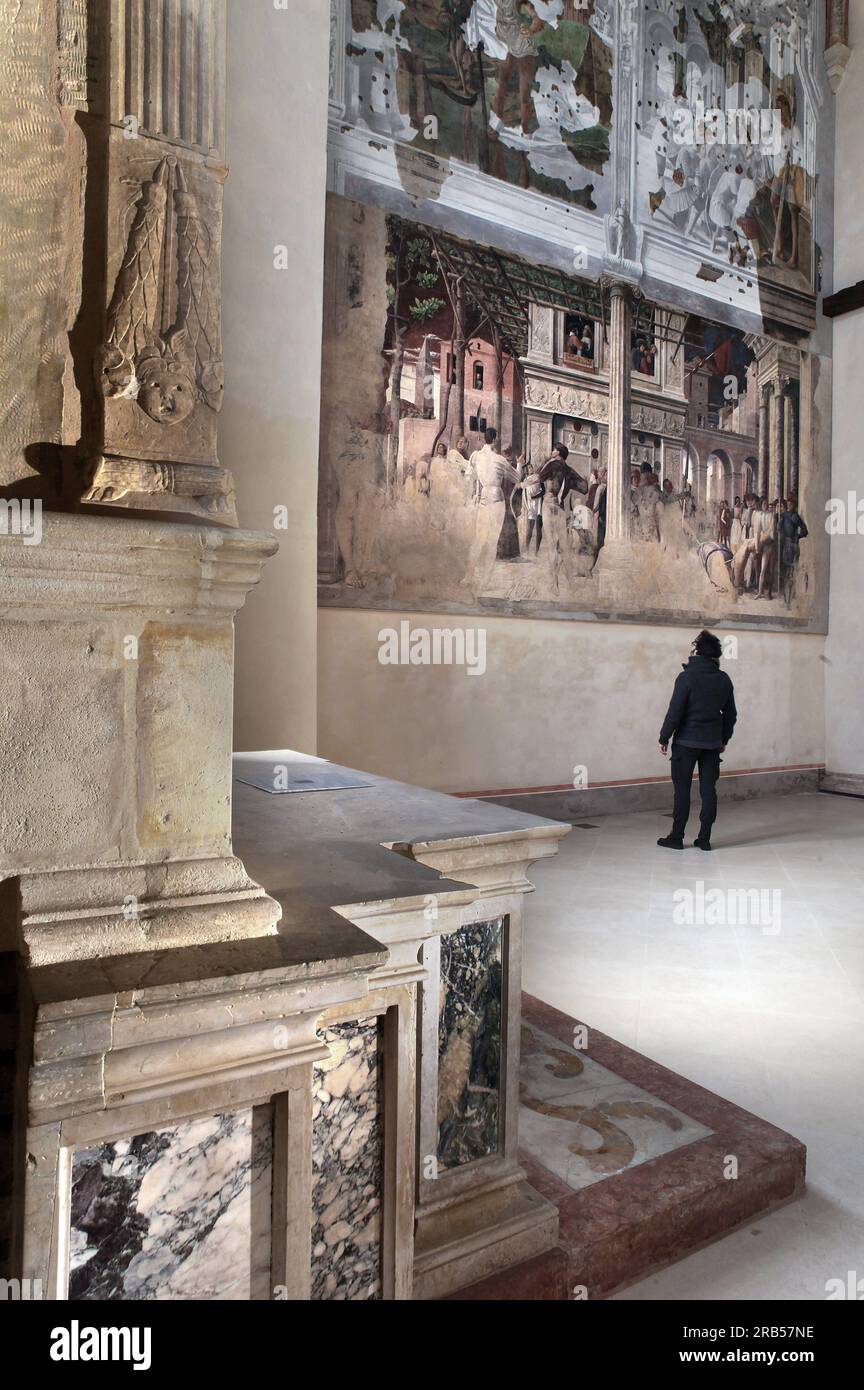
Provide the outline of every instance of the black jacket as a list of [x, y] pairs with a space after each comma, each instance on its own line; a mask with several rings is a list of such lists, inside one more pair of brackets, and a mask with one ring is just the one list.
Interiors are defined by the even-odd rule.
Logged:
[[695, 654], [689, 660], [676, 680], [670, 705], [659, 736], [659, 743], [667, 744], [674, 733], [676, 743], [695, 748], [719, 748], [730, 741], [737, 717], [733, 684], [729, 676], [721, 670], [717, 660]]

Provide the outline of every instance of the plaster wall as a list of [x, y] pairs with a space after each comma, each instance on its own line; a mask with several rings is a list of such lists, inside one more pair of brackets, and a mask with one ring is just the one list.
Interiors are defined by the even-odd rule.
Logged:
[[222, 464], [244, 480], [238, 498], [241, 525], [276, 532], [281, 548], [265, 570], [264, 587], [236, 627], [235, 745], [241, 750], [285, 746], [314, 753], [316, 733], [316, 530], [330, 10], [322, 0], [292, 0], [291, 6], [228, 4], [228, 156], [231, 173], [226, 185], [223, 242], [223, 310], [226, 388], [219, 435]]
[[[861, 597], [864, 586], [864, 534], [833, 536], [831, 550], [829, 636], [826, 643], [825, 689], [826, 760], [829, 771], [864, 776], [864, 728], [860, 717], [862, 684], [864, 680], [864, 610]], [[861, 145], [864, 138], [864, 7], [853, 4], [850, 8], [850, 43], [853, 51], [837, 99], [837, 123], [835, 217], [836, 230], [834, 287], [839, 290], [864, 279], [864, 181], [861, 174]], [[851, 490], [864, 501], [864, 470], [861, 463], [860, 425], [857, 408], [861, 392], [861, 365], [864, 354], [864, 310], [859, 310], [834, 320], [832, 497], [845, 499]]]
[[[680, 663], [686, 661], [692, 634], [688, 629], [494, 618], [486, 619], [486, 671], [472, 676], [464, 666], [381, 665], [378, 634], [408, 618], [412, 628], [466, 626], [465, 617], [332, 610], [319, 614], [319, 752], [334, 760], [446, 791], [478, 791], [571, 785], [575, 765], [586, 766], [589, 783], [669, 775], [657, 746], [657, 736]], [[723, 663], [735, 682], [741, 721], [724, 763], [726, 769], [749, 769], [817, 763], [823, 759], [823, 637], [739, 632], [737, 657]]]

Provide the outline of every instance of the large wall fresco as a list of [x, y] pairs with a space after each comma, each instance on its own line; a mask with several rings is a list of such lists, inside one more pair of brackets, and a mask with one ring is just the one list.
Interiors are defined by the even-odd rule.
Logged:
[[352, 114], [358, 126], [444, 160], [457, 160], [497, 179], [597, 209], [592, 195], [609, 159], [612, 112], [611, 46], [592, 5], [579, 0], [350, 0], [350, 38], [345, 48], [352, 67]]
[[731, 5], [717, 1], [679, 6], [647, 0], [642, 71], [639, 78], [636, 203], [638, 218], [674, 244], [682, 238], [713, 256], [725, 255], [730, 265], [756, 271], [761, 281], [803, 293], [813, 290], [817, 268], [814, 230], [818, 121], [822, 98], [815, 76], [814, 30], [815, 10], [811, 0], [747, 0]]
[[830, 273], [834, 109], [824, 54], [826, 41], [824, 5], [813, 0], [398, 0], [331, 0], [333, 20], [331, 79], [330, 190], [473, 238], [596, 279], [615, 268], [616, 248], [626, 240], [631, 273], [655, 299], [674, 288], [673, 299], [757, 332], [780, 323], [809, 334], [817, 327], [816, 297]]
[[827, 540], [823, 522], [830, 472], [830, 333], [817, 312], [819, 293], [831, 291], [833, 104], [825, 63], [825, 7], [808, 0], [332, 0], [331, 124], [320, 499], [320, 594], [323, 605], [741, 625], [823, 632], [827, 613]]
[[[320, 600], [324, 605], [573, 618], [598, 615], [631, 621], [704, 622], [824, 631], [827, 600], [827, 540], [824, 519], [829, 480], [830, 362], [798, 345], [647, 300], [635, 292], [623, 350], [629, 372], [630, 462], [616, 503], [611, 501], [608, 459], [622, 397], [613, 380], [614, 333], [608, 288], [520, 260], [375, 208], [333, 197], [329, 200], [320, 490]], [[623, 535], [610, 541], [609, 505], [619, 506]]]

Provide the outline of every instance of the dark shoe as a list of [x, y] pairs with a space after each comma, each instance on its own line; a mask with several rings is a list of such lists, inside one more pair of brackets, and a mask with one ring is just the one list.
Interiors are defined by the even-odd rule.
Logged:
[[705, 851], [710, 851], [712, 847], [709, 839], [700, 835], [700, 836], [695, 839], [694, 843], [694, 847], [698, 848]]
[[680, 850], [684, 849], [683, 839], [677, 839], [672, 836], [658, 838], [657, 844], [662, 847]]

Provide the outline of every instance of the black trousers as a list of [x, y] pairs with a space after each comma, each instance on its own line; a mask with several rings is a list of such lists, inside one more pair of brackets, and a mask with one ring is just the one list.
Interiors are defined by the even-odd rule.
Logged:
[[673, 742], [671, 760], [671, 773], [674, 789], [674, 808], [672, 837], [682, 840], [690, 812], [691, 792], [693, 773], [698, 764], [701, 801], [700, 826], [700, 835], [707, 839], [717, 815], [716, 785], [720, 772], [720, 750], [682, 746]]
[[530, 546], [532, 535], [536, 530], [536, 538], [535, 555], [539, 550], [542, 539], [543, 527], [542, 515], [535, 517], [530, 515], [528, 519], [525, 546], [526, 554]]

